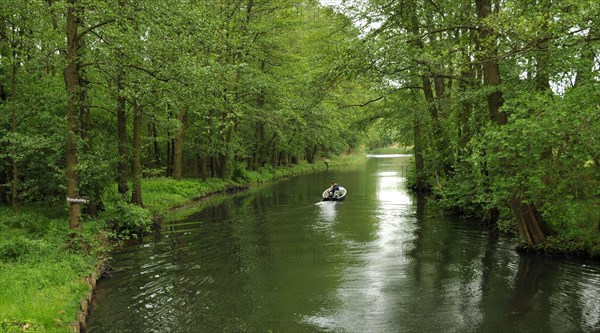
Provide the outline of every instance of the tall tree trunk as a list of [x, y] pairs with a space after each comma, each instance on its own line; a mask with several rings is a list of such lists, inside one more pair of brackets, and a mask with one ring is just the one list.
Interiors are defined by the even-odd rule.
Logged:
[[[489, 114], [491, 119], [494, 124], [501, 126], [507, 124], [507, 115], [503, 112], [499, 111], [503, 103], [502, 93], [499, 87], [500, 81], [500, 76], [495, 39], [491, 29], [482, 25], [479, 30], [483, 53], [482, 65], [484, 81], [485, 86], [491, 86], [495, 88], [487, 97]], [[519, 232], [522, 235], [531, 247], [545, 240], [547, 236], [554, 235], [554, 231], [543, 220], [535, 205], [527, 202], [526, 198], [523, 198], [523, 189], [519, 188], [514, 188], [510, 200], [510, 206], [515, 217]], [[491, 15], [491, 0], [475, 0], [476, 6], [477, 16], [481, 21]], [[493, 218], [497, 218], [497, 212], [492, 212]], [[507, 160], [504, 164], [508, 164]]]
[[196, 157], [198, 161], [197, 166], [198, 164], [198, 171], [197, 171], [199, 179], [205, 179], [207, 176], [207, 158], [202, 156], [199, 152], [198, 152]]
[[[93, 150], [93, 139], [90, 132], [91, 130], [91, 124], [89, 104], [87, 102], [87, 88], [88, 82], [84, 79], [85, 72], [81, 71], [79, 82], [79, 98], [78, 102], [80, 122], [80, 134], [83, 144], [83, 154], [91, 154]], [[89, 202], [84, 208], [84, 213], [96, 218], [99, 212], [103, 207], [101, 194], [101, 190], [96, 183], [93, 183], [81, 189], [83, 195], [89, 198]], [[84, 44], [80, 42], [80, 48]]]
[[[491, 121], [499, 125], [503, 125], [507, 123], [507, 114], [499, 111], [503, 103], [502, 93], [499, 86], [501, 82], [498, 62], [496, 40], [491, 29], [487, 26], [481, 25], [479, 29], [479, 40], [483, 51], [482, 66], [484, 85], [494, 87], [493, 91], [487, 95], [488, 109]], [[481, 21], [490, 16], [492, 12], [491, 5], [491, 0], [475, 0], [476, 6], [477, 16]]]
[[169, 176], [170, 178], [173, 174], [174, 167], [175, 147], [175, 139], [173, 138], [171, 138], [169, 142], [169, 164], [168, 168]]
[[[431, 78], [431, 74], [424, 72], [421, 76], [421, 84], [429, 113], [433, 123], [433, 135], [432, 146], [437, 158], [442, 157], [442, 166], [444, 170], [449, 170], [450, 166], [445, 163], [447, 159], [446, 152], [448, 145], [447, 141], [443, 132], [439, 117], [439, 110], [434, 92], [434, 87], [439, 98], [442, 99], [444, 94], [444, 88], [443, 79], [437, 75], [434, 75], [434, 86], [432, 86]], [[417, 14], [417, 4], [414, 0], [410, 0], [407, 5], [408, 11], [408, 30], [413, 34], [412, 45], [420, 49], [425, 48], [420, 36], [419, 21]], [[419, 163], [423, 172], [422, 178], [418, 180], [417, 187], [422, 187], [424, 179], [425, 163], [421, 152]], [[419, 137], [422, 133], [420, 130], [421, 124], [413, 124], [414, 129], [419, 129]], [[432, 20], [428, 18], [429, 23]], [[432, 38], [431, 43], [434, 42]]]
[[188, 110], [188, 106], [184, 106], [179, 113], [177, 118], [180, 123], [180, 126], [177, 131], [175, 135], [174, 144], [173, 151], [174, 149], [173, 172], [172, 178], [176, 180], [180, 180], [182, 176], [183, 145], [185, 121], [185, 117]]
[[119, 158], [117, 166], [117, 173], [118, 191], [121, 195], [128, 193], [128, 172], [129, 166], [127, 148], [127, 126], [126, 103], [126, 99], [124, 95], [124, 88], [125, 72], [121, 68], [117, 78], [117, 125], [118, 147], [118, 154]]
[[264, 145], [265, 144], [264, 139], [264, 123], [259, 120], [255, 125], [255, 152], [252, 158], [251, 169], [256, 170], [260, 167], [264, 165], [264, 159], [263, 155]]
[[141, 138], [142, 116], [142, 108], [138, 103], [134, 103], [133, 112], [133, 152], [132, 175], [133, 180], [132, 197], [131, 202], [139, 206], [143, 206], [142, 195], [142, 169], [141, 158], [142, 142]]
[[[479, 28], [479, 36], [478, 40], [480, 44], [482, 56], [481, 63], [484, 85], [491, 86], [495, 89], [487, 95], [488, 113], [492, 123], [499, 125], [503, 125], [507, 123], [507, 117], [505, 113], [499, 111], [503, 103], [502, 93], [499, 87], [501, 81], [497, 56], [497, 50], [496, 41], [493, 35], [493, 31], [482, 24]], [[483, 20], [491, 14], [491, 0], [476, 0], [476, 11], [478, 19]], [[489, 225], [492, 226], [496, 224], [499, 218], [500, 210], [496, 207], [491, 207], [487, 213], [487, 220]], [[483, 174], [488, 178], [488, 168], [484, 166]]]
[[11, 132], [13, 136], [11, 147], [12, 159], [12, 175], [11, 198], [13, 211], [18, 213], [19, 209], [18, 193], [19, 175], [18, 169], [17, 148], [17, 144], [18, 142], [16, 138], [17, 128], [17, 82], [18, 62], [16, 58], [17, 54], [16, 51], [13, 51], [13, 60], [11, 78], [11, 107], [12, 111]]
[[[67, 7], [66, 19], [67, 39], [66, 66], [64, 74], [68, 94], [67, 109], [67, 126], [66, 163], [66, 179], [67, 177], [66, 191], [67, 197], [72, 197], [74, 198], [79, 196], [77, 164], [78, 158], [78, 147], [77, 138], [79, 135], [79, 120], [77, 114], [79, 74], [78, 58], [79, 52], [78, 32], [79, 18], [78, 0], [67, 0]], [[80, 220], [81, 208], [79, 203], [69, 203], [69, 225], [70, 229], [82, 230], [82, 226]]]
[[[551, 89], [548, 69], [549, 59], [549, 38], [548, 25], [545, 20], [538, 29], [541, 34], [539, 42], [537, 44], [538, 50], [535, 54], [536, 71], [535, 76], [535, 86], [538, 91], [545, 93], [552, 93]], [[536, 4], [542, 8], [548, 8], [552, 5], [546, 0], [541, 0]]]
[[[171, 140], [170, 140], [166, 142], [166, 167], [166, 175], [167, 177], [171, 177], [172, 173], [172, 162], [171, 155], [172, 157], [171, 150]], [[168, 133], [168, 137], [170, 137], [170, 133]]]

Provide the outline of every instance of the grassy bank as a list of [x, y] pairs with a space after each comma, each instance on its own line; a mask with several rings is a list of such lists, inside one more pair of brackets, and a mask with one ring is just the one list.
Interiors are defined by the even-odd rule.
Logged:
[[145, 209], [128, 203], [111, 188], [104, 196], [105, 210], [98, 219], [85, 219], [83, 232], [76, 237], [68, 229], [66, 207], [50, 209], [32, 204], [21, 207], [21, 213], [15, 215], [9, 207], [0, 207], [0, 332], [20, 332], [24, 331], [47, 332], [69, 332], [69, 323], [75, 322], [80, 302], [90, 292], [90, 288], [83, 278], [91, 274], [102, 259], [106, 257], [114, 243], [109, 243], [107, 239], [136, 238], [152, 231], [153, 218], [166, 215], [172, 208], [185, 205], [210, 195], [291, 176], [359, 162], [363, 157], [354, 155], [341, 157], [331, 161], [320, 161], [313, 164], [303, 163], [288, 167], [273, 168], [267, 167], [258, 171], [236, 170], [231, 180], [213, 179], [204, 180], [186, 179], [178, 181], [168, 178], [143, 179], [143, 197]]
[[76, 322], [76, 314], [79, 309], [79, 303], [91, 290], [83, 277], [91, 274], [99, 260], [105, 255], [109, 248], [102, 240], [102, 224], [96, 220], [84, 223], [84, 231], [75, 239], [68, 229], [66, 210], [42, 208], [30, 205], [22, 208], [20, 215], [5, 207], [0, 208], [0, 332], [20, 332], [24, 331], [47, 332], [61, 332], [68, 331], [70, 322]]
[[304, 173], [313, 172], [342, 165], [354, 164], [364, 159], [365, 156], [349, 155], [340, 157], [334, 160], [318, 161], [312, 164], [304, 162], [287, 167], [265, 167], [257, 171], [240, 170], [235, 172], [231, 180], [211, 179], [200, 181], [196, 179], [186, 179], [178, 181], [168, 178], [157, 178], [145, 179], [143, 183], [144, 205], [154, 216], [166, 214], [172, 208], [179, 207], [212, 194], [233, 190], [256, 184], [272, 181]]

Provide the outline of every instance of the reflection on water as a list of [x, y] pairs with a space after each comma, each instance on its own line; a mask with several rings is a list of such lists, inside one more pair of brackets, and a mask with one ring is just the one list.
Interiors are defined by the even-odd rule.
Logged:
[[331, 223], [335, 221], [337, 210], [337, 205], [341, 203], [342, 202], [330, 201], [322, 201], [315, 204], [319, 209], [320, 217], [323, 222]]
[[[599, 263], [518, 255], [510, 238], [490, 233], [469, 221], [444, 217], [423, 197], [418, 197], [405, 190], [403, 169], [410, 156], [387, 157], [376, 156], [360, 166], [298, 177], [251, 190], [178, 221], [165, 225], [161, 234], [148, 241], [115, 254], [113, 279], [101, 282], [97, 291], [96, 304], [89, 328], [90, 332], [594, 332], [600, 331], [600, 267]], [[320, 202], [320, 194], [333, 178], [350, 191], [344, 202]]]

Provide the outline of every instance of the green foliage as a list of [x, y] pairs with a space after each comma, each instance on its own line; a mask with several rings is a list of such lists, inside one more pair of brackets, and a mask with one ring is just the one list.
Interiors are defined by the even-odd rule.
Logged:
[[134, 239], [145, 235], [151, 232], [152, 225], [151, 212], [137, 205], [125, 201], [122, 196], [114, 191], [105, 194], [104, 202], [105, 200], [106, 210], [101, 214], [100, 218], [105, 221], [111, 232], [111, 237], [115, 239]]
[[[8, 207], [0, 206], [0, 307], [2, 311], [0, 317], [1, 330], [9, 332], [35, 331], [42, 332], [68, 331], [68, 323], [75, 321], [80, 300], [90, 291], [82, 278], [92, 272], [92, 268], [105, 253], [107, 247], [98, 233], [103, 224], [96, 221], [85, 221], [83, 232], [78, 234], [79, 240], [75, 240], [66, 223], [66, 213], [59, 209], [50, 210], [35, 206], [24, 206], [20, 214], [14, 214]], [[31, 230], [38, 230], [40, 233], [32, 233]]]
[[[591, 1], [574, 2], [564, 3], [547, 1], [542, 5], [511, 1], [494, 4], [494, 9], [484, 17], [480, 2], [460, 3], [443, 1], [433, 4], [420, 0], [397, 3], [387, 1], [372, 0], [348, 4], [346, 9], [355, 16], [355, 21], [376, 22], [379, 28], [365, 31], [363, 52], [368, 59], [359, 72], [379, 83], [375, 89], [381, 97], [364, 106], [365, 113], [357, 122], [364, 127], [372, 126], [366, 142], [372, 147], [395, 144], [414, 145], [417, 166], [409, 179], [421, 189], [425, 187], [433, 191], [443, 207], [457, 213], [486, 218], [489, 212], [500, 212], [497, 228], [512, 232], [516, 225], [509, 202], [516, 197], [524, 204], [535, 206], [545, 220], [558, 234], [544, 246], [571, 252], [596, 253], [600, 234], [595, 213], [600, 197], [600, 143], [599, 139], [600, 123], [597, 65], [599, 20], [599, 8]], [[507, 115], [507, 121], [489, 122], [496, 106]], [[499, 71], [495, 73], [495, 61]]]
[[600, 231], [600, 206], [597, 201], [581, 200], [569, 200], [561, 205], [555, 205], [544, 210], [545, 216], [548, 220], [553, 222], [553, 225], [558, 232], [558, 235], [549, 240], [547, 246], [553, 249], [574, 254], [588, 254], [596, 257], [600, 257], [600, 237], [597, 236]]

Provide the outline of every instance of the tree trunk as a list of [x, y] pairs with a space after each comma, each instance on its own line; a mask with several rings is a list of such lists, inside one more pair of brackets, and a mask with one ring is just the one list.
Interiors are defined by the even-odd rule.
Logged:
[[173, 171], [172, 178], [176, 180], [180, 180], [182, 176], [182, 169], [183, 149], [183, 145], [185, 120], [185, 116], [188, 110], [186, 105], [179, 113], [177, 118], [180, 123], [180, 126], [177, 131], [175, 135], [173, 151]]
[[[467, 98], [462, 98], [460, 104], [458, 111], [458, 122], [457, 126], [458, 130], [458, 136], [459, 148], [458, 152], [460, 156], [468, 156], [469, 154], [466, 147], [472, 136], [470, 122], [473, 106], [472, 102]], [[464, 96], [465, 96], [470, 89], [475, 79], [475, 75], [472, 68], [471, 59], [468, 49], [464, 48], [461, 51], [462, 55], [462, 59], [466, 66], [461, 68], [459, 76], [463, 79], [458, 82], [458, 94]]]
[[141, 158], [142, 142], [141, 138], [142, 116], [142, 108], [135, 102], [133, 113], [133, 152], [132, 175], [133, 180], [132, 197], [131, 202], [139, 206], [143, 207], [142, 194], [142, 169]]
[[255, 152], [252, 158], [251, 169], [256, 170], [260, 167], [264, 165], [264, 159], [263, 155], [264, 145], [264, 124], [261, 120], [255, 124], [255, 141], [256, 139], [255, 148]]
[[[444, 93], [445, 89], [444, 85], [443, 78], [434, 74], [434, 86], [432, 86], [431, 75], [424, 72], [421, 76], [421, 84], [429, 113], [433, 123], [433, 151], [436, 153], [435, 158], [442, 158], [442, 167], [445, 171], [450, 169], [450, 165], [445, 161], [450, 157], [444, 155], [451, 155], [447, 152], [448, 143], [439, 119], [439, 110], [434, 91], [434, 87], [437, 94], [437, 98], [441, 100], [444, 98]], [[413, 34], [414, 38], [410, 43], [415, 47], [423, 50], [424, 44], [420, 37], [419, 24], [419, 20], [417, 14], [417, 5], [415, 1], [411, 0], [408, 4], [409, 15], [408, 30]], [[425, 164], [421, 149], [419, 157], [415, 156], [415, 159], [419, 158], [419, 166], [423, 172], [417, 181], [416, 187], [422, 190], [426, 187], [426, 180], [423, 174], [425, 170]], [[421, 137], [420, 124], [414, 124], [413, 127], [418, 130], [417, 136]], [[432, 22], [428, 16], [428, 22]], [[431, 43], [434, 43], [432, 36]], [[417, 148], [423, 148], [422, 146]]]
[[[487, 97], [489, 115], [492, 122], [499, 125], [503, 125], [507, 123], [507, 115], [499, 110], [503, 103], [502, 93], [499, 86], [501, 82], [498, 62], [496, 40], [490, 28], [483, 25], [479, 27], [479, 39], [482, 46], [482, 68], [484, 81], [484, 85], [496, 88]], [[476, 5], [477, 17], [481, 20], [485, 19], [492, 13], [491, 8], [491, 0], [476, 0]]]
[[117, 125], [118, 147], [118, 154], [119, 158], [117, 167], [118, 177], [117, 175], [118, 189], [118, 193], [125, 195], [128, 191], [128, 174], [129, 164], [127, 154], [127, 126], [126, 103], [126, 99], [124, 95], [124, 87], [125, 73], [121, 68], [117, 78]]
[[[500, 79], [499, 65], [497, 59], [497, 49], [495, 45], [495, 40], [491, 30], [487, 27], [481, 26], [479, 30], [483, 51], [482, 67], [483, 71], [484, 85], [497, 88], [487, 96], [489, 114], [493, 123], [501, 126], [507, 124], [507, 115], [499, 110], [503, 103], [502, 94], [501, 90], [499, 89]], [[517, 226], [521, 236], [523, 236], [530, 246], [543, 242], [547, 236], [554, 235], [553, 230], [543, 220], [534, 204], [527, 203], [520, 193], [523, 193], [523, 189], [515, 189], [515, 193], [511, 194], [510, 205], [513, 213], [516, 219]], [[476, 0], [477, 17], [482, 20], [491, 15], [491, 0]], [[497, 220], [497, 212], [489, 212], [494, 215]], [[504, 164], [508, 164], [507, 160]]]
[[[67, 197], [79, 197], [77, 164], [78, 158], [78, 147], [77, 138], [79, 134], [79, 125], [77, 113], [79, 74], [78, 57], [79, 49], [77, 32], [79, 23], [78, 15], [77, 0], [68, 0], [66, 17], [67, 27], [67, 44], [65, 77], [66, 87], [68, 93], [67, 110], [67, 126], [66, 163], [66, 179], [67, 177], [66, 191]], [[70, 229], [82, 230], [82, 226], [80, 220], [81, 208], [79, 203], [69, 203], [69, 225]]]
[[[538, 50], [535, 54], [536, 71], [535, 76], [535, 86], [538, 91], [546, 93], [552, 93], [551, 89], [548, 69], [549, 61], [549, 55], [548, 48], [549, 46], [548, 25], [545, 20], [538, 29], [541, 34], [541, 38], [537, 44]], [[546, 0], [540, 0], [537, 5], [541, 8], [548, 8], [552, 5]]]
[[[169, 139], [170, 140], [166, 142], [166, 175], [167, 177], [171, 177], [172, 173], [172, 166], [171, 155], [172, 157], [171, 150], [171, 140]], [[170, 133], [168, 133], [168, 138], [170, 135]]]
[[518, 229], [520, 234], [528, 243], [531, 246], [545, 241], [547, 237], [555, 235], [555, 232], [550, 227], [542, 218], [535, 205], [524, 203], [522, 198], [517, 195], [513, 195], [510, 200], [511, 207], [516, 219]]
[[200, 153], [197, 153], [198, 167], [198, 171], [197, 171], [199, 179], [203, 179], [207, 178], [207, 158], [202, 156]]
[[[93, 150], [93, 139], [90, 132], [91, 130], [90, 108], [87, 102], [87, 96], [88, 82], [86, 79], [86, 75], [85, 70], [80, 69], [79, 80], [78, 104], [80, 127], [80, 136], [83, 143], [82, 152], [85, 154], [90, 154]], [[99, 212], [103, 207], [101, 195], [101, 190], [98, 184], [91, 182], [93, 183], [81, 188], [81, 194], [89, 198], [89, 203], [84, 206], [83, 213], [93, 217], [97, 217]], [[78, 66], [82, 65], [81, 54], [86, 46], [84, 37], [80, 37], [79, 42], [79, 49]]]

